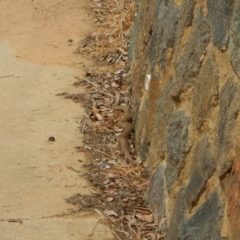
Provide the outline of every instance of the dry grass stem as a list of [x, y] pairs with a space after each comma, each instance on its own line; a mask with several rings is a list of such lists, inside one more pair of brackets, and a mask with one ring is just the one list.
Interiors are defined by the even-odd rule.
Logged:
[[92, 147], [88, 147], [91, 149], [101, 154], [111, 158], [114, 159], [116, 158], [114, 157], [99, 150]]

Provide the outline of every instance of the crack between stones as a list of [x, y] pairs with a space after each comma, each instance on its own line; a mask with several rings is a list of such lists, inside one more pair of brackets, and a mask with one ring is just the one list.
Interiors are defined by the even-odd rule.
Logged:
[[0, 222], [4, 222], [17, 223], [22, 223], [24, 221], [39, 220], [46, 219], [57, 218], [61, 218], [71, 216], [73, 216], [80, 212], [78, 211], [77, 211], [73, 213], [68, 213], [58, 214], [50, 216], [46, 216], [35, 218], [14, 218], [4, 219], [0, 219]]

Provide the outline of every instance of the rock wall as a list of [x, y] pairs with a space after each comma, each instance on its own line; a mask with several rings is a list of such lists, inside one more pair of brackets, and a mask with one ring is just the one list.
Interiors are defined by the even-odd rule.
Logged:
[[217, 240], [224, 239], [240, 239], [240, 208], [238, 203], [240, 198], [240, 118], [239, 114], [240, 102], [240, 0], [138, 0], [136, 17], [131, 39], [129, 56], [131, 71], [133, 109], [136, 139], [136, 147], [139, 159], [144, 162], [150, 177], [150, 183], [147, 196], [147, 200], [156, 213], [159, 224], [159, 231], [166, 233], [166, 239], [170, 240], [185, 239]]

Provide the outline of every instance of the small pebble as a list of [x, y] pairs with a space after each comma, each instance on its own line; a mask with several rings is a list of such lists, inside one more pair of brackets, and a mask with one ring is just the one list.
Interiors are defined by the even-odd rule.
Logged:
[[49, 141], [55, 141], [55, 139], [52, 135], [50, 138], [49, 136]]

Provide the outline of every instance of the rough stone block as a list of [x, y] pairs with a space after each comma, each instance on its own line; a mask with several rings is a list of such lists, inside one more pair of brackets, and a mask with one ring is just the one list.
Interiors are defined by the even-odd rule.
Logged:
[[206, 58], [207, 58], [203, 65], [197, 81], [195, 85], [194, 92], [192, 108], [192, 113], [193, 123], [194, 127], [200, 130], [200, 129], [208, 119], [208, 118], [213, 110], [218, 104], [219, 100], [219, 92], [218, 94], [219, 82], [218, 71], [216, 67], [216, 63], [214, 55], [210, 53], [209, 56], [207, 54]]
[[[133, 114], [136, 133], [136, 145], [142, 159], [147, 159], [147, 166], [151, 179], [147, 198], [152, 207], [158, 211], [158, 217], [162, 218], [166, 212], [168, 226], [167, 240], [197, 240], [218, 240], [223, 239], [220, 234], [223, 217], [224, 202], [221, 198], [227, 184], [227, 178], [233, 164], [239, 152], [239, 140], [237, 133], [240, 128], [239, 118], [240, 82], [240, 1], [228, 0], [150, 0], [138, 0], [138, 11], [134, 31], [135, 35], [131, 43], [132, 52], [130, 56], [132, 71]], [[237, 200], [233, 199], [235, 193], [239, 195], [239, 184], [231, 181], [229, 197], [231, 216], [235, 218], [235, 213], [232, 209], [237, 207]], [[156, 85], [152, 85], [151, 92], [144, 91], [144, 83], [147, 72], [159, 80]], [[216, 182], [216, 191], [210, 196], [212, 176], [220, 178]], [[237, 208], [236, 218], [240, 215]]]
[[190, 119], [187, 117], [185, 112], [183, 111], [177, 111], [172, 114], [172, 115], [167, 128], [167, 161], [166, 174], [165, 172], [166, 178], [166, 185], [167, 191], [170, 191], [171, 186], [178, 177], [178, 175], [180, 171], [184, 165], [185, 157], [187, 151], [188, 145], [188, 128], [190, 123]]
[[240, 76], [240, 13], [239, 15], [240, 9], [240, 2], [237, 1], [235, 4], [235, 7], [231, 23], [231, 36], [229, 46], [231, 62], [233, 69], [238, 76], [239, 78]]
[[208, 18], [210, 22], [212, 32], [212, 36], [214, 44], [221, 50], [226, 50], [228, 45], [229, 37], [229, 33], [230, 23], [232, 15], [234, 3], [234, 0], [220, 0], [222, 1], [216, 0], [208, 0], [207, 4], [208, 8]]
[[194, 83], [194, 79], [198, 76], [199, 72], [200, 72], [201, 66], [200, 58], [206, 50], [206, 48], [210, 41], [210, 29], [208, 25], [201, 12], [198, 12], [194, 19], [190, 35], [182, 54], [180, 55], [175, 64], [176, 72], [176, 79], [178, 83], [178, 88], [180, 88], [184, 91], [191, 85]]
[[236, 122], [236, 120], [240, 110], [238, 101], [239, 97], [239, 87], [236, 81], [232, 78], [230, 78], [223, 87], [220, 96], [220, 104], [218, 120], [218, 161], [217, 170], [219, 176], [223, 176], [226, 172], [228, 172], [232, 165], [232, 163], [228, 157], [228, 154], [232, 147], [232, 135]]
[[167, 131], [167, 125], [170, 118], [174, 109], [174, 103], [171, 98], [169, 92], [173, 85], [173, 81], [171, 78], [165, 85], [158, 99], [156, 106], [156, 117], [152, 135], [149, 155], [148, 162], [150, 169], [154, 167], [158, 162], [165, 160], [166, 150], [166, 140], [165, 142]]
[[221, 198], [219, 193], [221, 189], [216, 190], [202, 206], [200, 206], [196, 213], [185, 223], [182, 229], [182, 232], [177, 239], [186, 239], [193, 240], [197, 239], [206, 240], [219, 240], [226, 239], [221, 237], [221, 232], [223, 220], [224, 210], [224, 203]]
[[164, 218], [165, 218], [166, 214], [165, 204], [166, 200], [165, 181], [164, 176], [165, 170], [165, 166], [163, 165], [159, 165], [153, 174], [151, 178], [147, 195], [147, 201], [154, 210], [155, 208], [159, 221]]
[[215, 171], [216, 167], [216, 163], [214, 157], [214, 152], [215, 150], [211, 140], [209, 136], [207, 135], [203, 137], [202, 137], [197, 144], [193, 152], [191, 171], [190, 170], [191, 173], [189, 177], [189, 183], [186, 189], [186, 197], [189, 209], [192, 209], [197, 203], [202, 193], [204, 192], [207, 181], [212, 175]]
[[175, 240], [179, 239], [180, 233], [181, 235], [182, 228], [184, 224], [187, 219], [186, 212], [187, 208], [185, 196], [185, 189], [183, 188], [178, 191], [178, 192], [175, 203], [175, 206], [171, 215], [168, 229], [167, 234], [167, 240]]
[[232, 239], [238, 239], [240, 235], [240, 223], [239, 219], [240, 213], [240, 207], [239, 203], [240, 195], [240, 158], [238, 158], [235, 163], [235, 165], [232, 173], [229, 179], [228, 188], [227, 195], [226, 193], [227, 203], [227, 215], [229, 219], [230, 223], [231, 233]]
[[179, 8], [171, 1], [166, 5], [163, 0], [158, 2], [160, 2], [156, 20], [157, 22], [154, 27], [153, 29], [153, 33], [151, 38], [149, 56], [151, 60], [152, 65], [155, 66], [156, 64], [160, 64], [159, 65], [164, 72], [166, 68], [168, 63], [166, 60], [166, 55], [168, 51], [168, 49], [173, 47], [175, 42], [175, 37], [176, 27], [179, 19], [178, 18], [178, 14]]
[[179, 20], [176, 29], [175, 45], [174, 48], [175, 48], [174, 53], [174, 57], [173, 55], [174, 62], [179, 55], [179, 51], [180, 51], [184, 33], [188, 27], [192, 26], [192, 25], [194, 17], [194, 9], [196, 2], [196, 0], [184, 0], [182, 4], [179, 11]]

